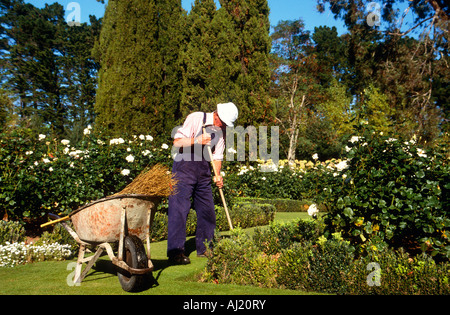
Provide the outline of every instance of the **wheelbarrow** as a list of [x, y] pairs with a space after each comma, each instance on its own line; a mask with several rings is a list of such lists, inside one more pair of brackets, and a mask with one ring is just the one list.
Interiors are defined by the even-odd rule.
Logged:
[[[150, 228], [160, 198], [141, 195], [117, 195], [97, 200], [82, 207], [70, 213], [68, 217], [62, 218], [53, 214], [48, 215], [53, 219], [57, 220], [52, 222], [60, 222], [80, 246], [73, 282], [76, 284], [81, 283], [89, 271], [105, 250], [114, 265], [118, 267], [118, 276], [120, 284], [125, 291], [138, 291], [145, 286], [146, 281], [151, 278], [145, 275], [151, 273], [154, 267], [150, 257]], [[85, 258], [86, 252], [90, 252], [92, 248], [97, 248], [94, 255]], [[68, 218], [72, 221], [75, 231], [63, 220]], [[110, 243], [118, 244], [117, 257]], [[148, 258], [146, 252], [142, 240], [146, 240]], [[82, 270], [83, 263], [87, 263], [86, 268]]]

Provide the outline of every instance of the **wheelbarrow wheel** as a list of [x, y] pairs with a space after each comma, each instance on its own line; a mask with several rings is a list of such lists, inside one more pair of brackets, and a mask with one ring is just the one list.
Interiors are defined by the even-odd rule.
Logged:
[[[137, 236], [131, 235], [127, 235], [124, 240], [124, 253], [123, 258], [127, 265], [132, 268], [141, 269], [146, 268], [147, 262], [147, 257], [144, 246], [141, 240]], [[144, 287], [146, 279], [145, 275], [139, 275], [131, 274], [125, 270], [119, 270], [118, 275], [119, 281], [124, 291], [131, 292], [140, 291]]]

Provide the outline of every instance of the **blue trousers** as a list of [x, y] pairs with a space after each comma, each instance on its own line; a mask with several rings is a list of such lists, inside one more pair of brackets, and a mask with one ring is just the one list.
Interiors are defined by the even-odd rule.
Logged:
[[202, 255], [206, 250], [205, 241], [212, 242], [216, 225], [216, 219], [211, 184], [211, 171], [209, 162], [204, 160], [200, 161], [183, 161], [174, 161], [172, 171], [175, 177], [178, 181], [176, 194], [169, 197], [168, 220], [168, 242], [167, 255], [170, 257], [183, 253], [186, 239], [186, 224], [187, 216], [191, 208], [191, 197], [193, 202], [193, 206], [196, 212], [197, 216], [196, 245], [197, 253]]

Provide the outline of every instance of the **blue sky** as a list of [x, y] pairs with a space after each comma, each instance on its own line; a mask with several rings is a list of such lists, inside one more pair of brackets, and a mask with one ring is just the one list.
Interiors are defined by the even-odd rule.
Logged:
[[[329, 11], [321, 14], [316, 10], [317, 0], [268, 0], [270, 11], [270, 15], [269, 17], [271, 25], [276, 25], [279, 20], [291, 20], [301, 18], [305, 21], [305, 29], [313, 31], [315, 26], [325, 25], [330, 26], [336, 26], [339, 34], [345, 33], [345, 28], [342, 22], [334, 20], [332, 15]], [[103, 16], [105, 9], [105, 4], [102, 4], [94, 0], [36, 0], [28, 0], [27, 2], [32, 4], [37, 7], [44, 7], [45, 3], [52, 3], [57, 2], [64, 6], [66, 10], [66, 14], [70, 14], [75, 9], [68, 9], [69, 3], [74, 2], [78, 3], [80, 8], [81, 23], [89, 22], [89, 15], [95, 15], [97, 18]], [[182, 0], [182, 5], [186, 10], [190, 11], [191, 7], [195, 0]]]
[[[319, 13], [316, 8], [317, 0], [268, 0], [270, 11], [269, 19], [272, 26], [274, 26], [281, 20], [292, 20], [300, 18], [304, 21], [306, 30], [313, 32], [315, 27], [325, 25], [330, 27], [335, 26], [339, 35], [347, 32], [343, 22], [340, 20], [335, 20], [332, 14], [328, 8], [324, 13]], [[75, 13], [73, 8], [69, 8], [69, 4], [73, 2], [79, 4], [79, 12], [82, 23], [89, 21], [89, 15], [95, 15], [97, 18], [103, 16], [105, 9], [105, 4], [100, 3], [95, 0], [25, 0], [38, 7], [44, 7], [45, 3], [52, 3], [57, 2], [64, 6], [66, 10], [66, 16]], [[194, 0], [182, 0], [182, 6], [189, 12]], [[411, 21], [412, 17], [410, 12], [405, 22]], [[383, 5], [383, 0], [374, 0], [374, 2]], [[402, 3], [402, 11], [406, 8], [407, 4]], [[215, 0], [217, 4], [220, 1]]]

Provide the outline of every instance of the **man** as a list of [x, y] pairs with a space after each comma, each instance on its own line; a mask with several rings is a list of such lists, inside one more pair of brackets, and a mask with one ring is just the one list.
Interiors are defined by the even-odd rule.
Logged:
[[[204, 256], [206, 249], [205, 242], [212, 242], [216, 225], [216, 219], [211, 184], [211, 177], [210, 158], [205, 146], [212, 145], [213, 158], [218, 174], [220, 174], [225, 146], [224, 133], [227, 126], [232, 127], [238, 116], [238, 110], [233, 103], [217, 104], [217, 111], [210, 113], [196, 112], [188, 115], [182, 127], [177, 130], [174, 136], [173, 146], [177, 151], [174, 161], [172, 171], [178, 182], [175, 195], [169, 197], [168, 222], [168, 247], [167, 252], [170, 262], [174, 264], [189, 264], [190, 260], [185, 254], [184, 249], [186, 238], [186, 219], [191, 207], [191, 197], [197, 216], [196, 247], [198, 256]], [[219, 175], [214, 177], [214, 182], [219, 188], [223, 187], [223, 177]], [[203, 133], [203, 126], [207, 126], [206, 133]]]

